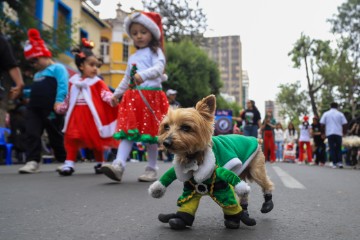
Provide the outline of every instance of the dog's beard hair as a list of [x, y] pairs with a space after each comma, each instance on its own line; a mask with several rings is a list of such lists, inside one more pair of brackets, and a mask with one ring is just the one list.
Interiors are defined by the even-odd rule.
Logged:
[[[181, 161], [186, 161], [186, 155], [204, 151], [211, 143], [211, 139], [213, 132], [213, 118], [210, 119], [210, 121], [205, 119], [199, 112], [192, 108], [184, 108], [182, 109], [170, 110], [168, 114], [164, 119], [161, 124], [159, 130], [159, 142], [161, 143], [169, 137], [172, 139], [172, 146], [169, 151], [179, 155]], [[185, 132], [181, 130], [181, 125], [185, 125], [190, 127], [190, 132]], [[169, 130], [165, 130], [163, 126], [167, 125], [171, 128]]]

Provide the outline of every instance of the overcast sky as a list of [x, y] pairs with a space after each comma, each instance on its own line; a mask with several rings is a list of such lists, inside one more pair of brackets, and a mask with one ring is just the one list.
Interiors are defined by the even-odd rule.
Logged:
[[[305, 75], [304, 70], [299, 70], [292, 68], [292, 63], [290, 58], [287, 54], [291, 50], [294, 43], [300, 36], [302, 32], [310, 37], [326, 40], [335, 40], [334, 36], [329, 31], [331, 26], [326, 20], [331, 17], [337, 12], [337, 8], [345, 0], [230, 0], [200, 0], [200, 5], [204, 10], [207, 15], [209, 28], [205, 36], [214, 36], [239, 35], [242, 43], [243, 57], [243, 69], [248, 71], [250, 82], [250, 89], [249, 94], [251, 99], [255, 100], [257, 105], [263, 116], [264, 110], [265, 100], [275, 100], [276, 94], [278, 90], [277, 86], [282, 83], [294, 82], [301, 79], [303, 89], [306, 87]], [[101, 4], [96, 8], [100, 13], [100, 17], [104, 18], [115, 17], [116, 4], [120, 1], [108, 0], [102, 0]], [[141, 0], [120, 0], [124, 10], [129, 10], [131, 6], [137, 9], [142, 9]]]

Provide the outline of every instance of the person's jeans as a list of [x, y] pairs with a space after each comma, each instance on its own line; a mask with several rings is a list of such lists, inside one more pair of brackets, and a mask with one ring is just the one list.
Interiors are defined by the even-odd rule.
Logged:
[[244, 136], [252, 136], [256, 138], [258, 137], [258, 126], [252, 125], [246, 125], [246, 127], [245, 125], [243, 129], [244, 133]]
[[335, 166], [338, 164], [342, 164], [342, 154], [341, 150], [342, 142], [342, 136], [336, 135], [329, 135], [328, 137], [327, 135], [329, 148], [330, 160], [332, 161], [334, 166]]
[[276, 158], [280, 160], [284, 159], [283, 158], [283, 141], [275, 141], [276, 147]]

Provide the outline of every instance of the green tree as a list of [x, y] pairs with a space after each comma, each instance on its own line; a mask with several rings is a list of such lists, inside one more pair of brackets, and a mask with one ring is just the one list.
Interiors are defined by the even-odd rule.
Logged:
[[292, 83], [280, 84], [278, 87], [280, 90], [276, 97], [276, 103], [277, 101], [282, 109], [279, 114], [289, 120], [292, 121], [299, 119], [300, 116], [308, 113], [308, 104], [309, 106], [308, 98], [304, 91], [301, 91], [301, 86], [300, 81], [296, 81], [298, 82]]
[[222, 85], [217, 66], [208, 56], [204, 51], [189, 41], [183, 41], [179, 43], [172, 43], [170, 42], [166, 44], [166, 53], [167, 63], [166, 70], [169, 80], [163, 84], [165, 89], [172, 88], [178, 91], [177, 99], [183, 107], [191, 107], [195, 105], [198, 100], [210, 94], [215, 94], [219, 93], [219, 89]]
[[190, 0], [142, 0], [145, 10], [157, 12], [162, 16], [163, 20], [163, 25], [165, 37], [167, 41], [179, 42], [184, 39], [189, 39], [196, 43], [200, 43], [203, 34], [206, 30], [207, 26], [207, 19], [205, 14], [199, 6], [199, 1], [194, 2]]
[[35, 18], [35, 1], [29, 0], [6, 0], [4, 1], [0, 1], [0, 4], [6, 5], [10, 7], [4, 7], [4, 12], [0, 11], [0, 31], [5, 35], [10, 36], [10, 42], [14, 50], [14, 54], [19, 61], [22, 68], [26, 65], [23, 53], [23, 47], [26, 40], [28, 39], [27, 34], [28, 29], [35, 28], [39, 30], [42, 37], [51, 51], [54, 57], [58, 56], [59, 54], [71, 49], [76, 43], [69, 37], [69, 33], [76, 33], [77, 23], [70, 26], [63, 24], [59, 24], [58, 28], [55, 29], [47, 25]]
[[332, 25], [332, 32], [339, 36], [340, 36], [339, 46], [338, 67], [338, 81], [333, 85], [337, 86], [339, 101], [343, 103], [342, 106], [345, 110], [350, 112], [353, 118], [360, 110], [358, 107], [358, 103], [360, 100], [360, 23], [360, 0], [349, 0], [338, 6], [338, 12], [332, 18], [328, 20]]
[[293, 49], [288, 54], [291, 58], [295, 68], [305, 67], [308, 95], [309, 95], [312, 111], [315, 116], [319, 116], [317, 104], [317, 94], [324, 84], [328, 84], [330, 80], [331, 74], [328, 73], [333, 69], [334, 61], [334, 52], [330, 46], [330, 41], [317, 40], [301, 34], [301, 36], [296, 42]]

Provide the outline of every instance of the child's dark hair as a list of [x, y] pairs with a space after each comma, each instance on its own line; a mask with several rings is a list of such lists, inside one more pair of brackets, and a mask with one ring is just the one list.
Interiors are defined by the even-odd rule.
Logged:
[[73, 55], [75, 55], [75, 63], [79, 71], [81, 72], [80, 67], [88, 57], [93, 56], [94, 56], [94, 52], [93, 54], [92, 49], [94, 46], [93, 42], [89, 41], [84, 38], [83, 38], [80, 46], [76, 48], [73, 48], [71, 52], [72, 52]]

